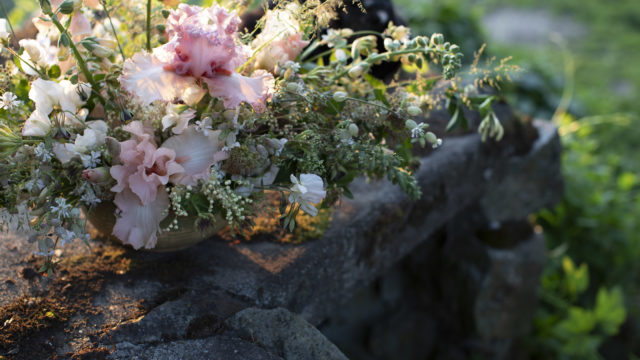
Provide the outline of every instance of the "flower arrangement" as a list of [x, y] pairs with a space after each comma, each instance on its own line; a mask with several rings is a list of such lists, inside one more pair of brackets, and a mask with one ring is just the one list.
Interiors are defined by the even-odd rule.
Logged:
[[[1, 99], [0, 104], [0, 227], [29, 231], [38, 243], [38, 253], [50, 259], [55, 248], [77, 239], [89, 239], [85, 230], [86, 214], [105, 204], [113, 204], [113, 236], [137, 249], [155, 247], [159, 234], [179, 230], [181, 218], [190, 218], [195, 228], [202, 229], [222, 221], [233, 229], [248, 227], [264, 192], [276, 192], [282, 197], [282, 225], [292, 231], [299, 211], [315, 216], [321, 203], [329, 206], [350, 193], [348, 186], [356, 176], [385, 177], [402, 188], [411, 198], [420, 198], [420, 190], [411, 174], [416, 164], [410, 150], [413, 145], [438, 147], [442, 141], [418, 118], [447, 99], [453, 115], [450, 126], [466, 125], [461, 106], [479, 108], [484, 117], [480, 129], [484, 136], [502, 137], [502, 127], [489, 106], [494, 97], [473, 97], [473, 86], [462, 87], [456, 75], [462, 64], [458, 46], [447, 43], [440, 34], [412, 37], [408, 28], [390, 23], [384, 33], [325, 28], [341, 5], [335, 1], [280, 2], [266, 11], [254, 32], [242, 27], [239, 15], [245, 9], [241, 3], [215, 4], [207, 7], [147, 1], [125, 0], [116, 5], [104, 0], [41, 0], [41, 14], [33, 21], [38, 30], [37, 38], [17, 40], [8, 21], [0, 19], [0, 33], [5, 61], [0, 72]], [[370, 75], [371, 69], [382, 62], [398, 62], [415, 75], [386, 84]], [[444, 90], [437, 97], [432, 90], [437, 86]]]

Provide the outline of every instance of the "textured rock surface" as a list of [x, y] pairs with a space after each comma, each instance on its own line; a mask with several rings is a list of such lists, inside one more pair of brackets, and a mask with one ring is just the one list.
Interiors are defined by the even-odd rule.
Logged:
[[[424, 277], [422, 284], [425, 288], [444, 292], [443, 312], [473, 319], [475, 306], [492, 308], [493, 295], [510, 284], [509, 279], [486, 280], [487, 270], [495, 267], [494, 274], [517, 267], [509, 257], [498, 252], [474, 251], [487, 246], [482, 240], [467, 237], [465, 232], [455, 235], [468, 222], [465, 212], [475, 207], [483, 215], [482, 224], [490, 223], [498, 227], [552, 203], [560, 195], [559, 142], [553, 125], [538, 123], [539, 137], [530, 151], [513, 138], [499, 143], [482, 143], [476, 134], [448, 139], [441, 149], [423, 158], [417, 177], [424, 194], [420, 201], [412, 202], [396, 187], [385, 181], [368, 183], [361, 179], [353, 185], [354, 199], [344, 201], [334, 213], [332, 223], [323, 238], [296, 245], [267, 242], [231, 243], [215, 237], [187, 250], [171, 253], [153, 253], [137, 252], [110, 244], [92, 243], [92, 250], [79, 243], [65, 249], [65, 261], [54, 278], [43, 277], [36, 272], [40, 260], [29, 255], [36, 246], [12, 235], [3, 234], [0, 241], [4, 251], [0, 252], [0, 304], [3, 311], [0, 325], [9, 338], [0, 348], [0, 355], [28, 359], [79, 354], [109, 354], [113, 358], [130, 358], [128, 347], [153, 358], [173, 358], [171, 354], [181, 353], [183, 359], [200, 359], [206, 353], [181, 351], [191, 343], [214, 353], [214, 344], [244, 344], [241, 351], [259, 351], [256, 343], [230, 331], [225, 320], [247, 307], [283, 308], [300, 315], [311, 324], [318, 325], [358, 291], [386, 272], [420, 245], [434, 249], [442, 246], [438, 235], [445, 227], [448, 238], [444, 256], [432, 274], [458, 275], [456, 286], [436, 287], [447, 278]], [[408, 319], [402, 330], [424, 344], [426, 350], [438, 348], [428, 334], [444, 331], [464, 334], [475, 326], [447, 329], [439, 329], [441, 322], [429, 312], [399, 314], [396, 319]], [[255, 358], [283, 357], [295, 348], [276, 345], [275, 350], [266, 348]], [[378, 328], [372, 340], [380, 353], [392, 353], [394, 348], [384, 349], [385, 330]], [[47, 317], [19, 333], [13, 326], [31, 317], [50, 313]], [[467, 288], [485, 301], [465, 303], [460, 291]], [[393, 282], [386, 284], [387, 301], [392, 301], [397, 294]], [[509, 328], [511, 321], [496, 319], [498, 325]], [[515, 205], [506, 212], [500, 210], [511, 203], [506, 199], [512, 199]], [[508, 249], [517, 247], [513, 240], [507, 240]], [[498, 250], [507, 245], [489, 244]], [[505, 307], [512, 299], [505, 296]], [[497, 334], [487, 333], [489, 340]]]
[[299, 316], [291, 313], [285, 309], [279, 308], [268, 310], [249, 308], [239, 312], [227, 320], [229, 327], [237, 332], [244, 338], [248, 338], [268, 348], [274, 349], [286, 359], [291, 360], [319, 360], [323, 359], [330, 360], [348, 360], [337, 347], [326, 338], [322, 333]]

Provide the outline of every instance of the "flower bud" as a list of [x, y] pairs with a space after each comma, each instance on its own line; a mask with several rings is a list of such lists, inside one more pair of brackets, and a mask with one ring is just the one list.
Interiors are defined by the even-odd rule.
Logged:
[[121, 149], [120, 143], [114, 138], [110, 137], [106, 137], [105, 140], [109, 154], [111, 155], [113, 164], [116, 165], [120, 163], [120, 159], [119, 157]]
[[112, 50], [109, 49], [101, 45], [97, 44], [96, 44], [91, 51], [95, 55], [102, 58], [107, 57], [108, 57], [112, 54]]
[[112, 39], [100, 38], [99, 40], [98, 38], [98, 43], [103, 46], [113, 50], [114, 49], [116, 49], [117, 45], [117, 41]]
[[364, 67], [360, 64], [353, 67], [348, 71], [348, 75], [353, 79], [355, 79], [359, 77], [363, 74], [364, 71]]
[[348, 128], [348, 130], [349, 134], [353, 137], [355, 137], [358, 135], [359, 129], [357, 125], [353, 123], [351, 123]]
[[412, 116], [418, 116], [422, 114], [422, 109], [419, 107], [414, 105], [407, 107], [407, 112]]
[[99, 167], [92, 169], [85, 169], [82, 173], [82, 177], [86, 180], [92, 183], [102, 183], [107, 181], [110, 179], [109, 170], [105, 167]]
[[50, 0], [40, 0], [40, 6], [44, 14], [50, 15], [52, 13], [52, 9], [51, 5]]
[[292, 82], [286, 84], [286, 89], [288, 92], [297, 93], [300, 91], [300, 86], [298, 83]]
[[427, 39], [426, 41], [425, 37], [420, 36], [415, 39], [418, 45], [422, 47], [426, 47], [427, 45]]
[[457, 45], [454, 44], [450, 46], [449, 50], [452, 52], [456, 52], [460, 51], [460, 47]]
[[341, 91], [338, 91], [333, 94], [333, 100], [335, 100], [337, 102], [344, 102], [346, 99], [347, 95], [345, 92]]
[[392, 51], [394, 49], [393, 44], [393, 40], [390, 38], [385, 38], [384, 41], [384, 46], [387, 50]]
[[70, 14], [74, 11], [74, 2], [71, 0], [65, 0], [59, 7], [59, 11], [62, 13], [67, 15]]
[[236, 111], [231, 109], [230, 109], [223, 111], [223, 117], [224, 117], [226, 121], [230, 121], [234, 120], [236, 115]]
[[234, 132], [230, 132], [227, 136], [225, 142], [226, 146], [230, 147], [234, 145], [236, 142], [236, 135]]
[[418, 126], [416, 122], [413, 120], [409, 119], [405, 121], [405, 127], [410, 130], [412, 130]]
[[431, 37], [431, 40], [430, 40], [433, 45], [440, 45], [444, 43], [444, 37], [442, 34], [438, 33], [434, 33]]
[[432, 132], [428, 131], [425, 135], [426, 140], [433, 145], [435, 145], [439, 144], [439, 140], [436, 135]]
[[69, 49], [70, 48], [61, 46], [61, 47], [58, 48], [58, 52], [57, 57], [58, 57], [58, 61], [62, 61], [60, 62], [67, 60], [70, 54], [69, 51]]

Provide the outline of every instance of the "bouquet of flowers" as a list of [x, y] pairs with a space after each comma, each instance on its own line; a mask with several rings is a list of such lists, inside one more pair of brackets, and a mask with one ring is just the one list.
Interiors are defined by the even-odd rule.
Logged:
[[[484, 118], [480, 127], [484, 136], [501, 137], [502, 127], [490, 108], [491, 96], [481, 103], [473, 101], [469, 87], [461, 88], [455, 78], [463, 57], [458, 46], [445, 42], [441, 34], [412, 37], [408, 28], [390, 23], [383, 33], [326, 28], [340, 8], [340, 1], [278, 2], [265, 12], [255, 29], [244, 28], [239, 17], [246, 5], [232, 2], [205, 7], [137, 0], [113, 2], [102, 0], [40, 0], [41, 14], [33, 20], [38, 32], [35, 39], [17, 39], [6, 19], [0, 20], [3, 63], [0, 73], [1, 98], [0, 105], [0, 227], [31, 232], [39, 253], [50, 258], [55, 248], [77, 239], [88, 239], [84, 224], [94, 210], [107, 206], [115, 221], [111, 234], [135, 248], [155, 248], [159, 236], [186, 226], [202, 231], [222, 222], [234, 230], [250, 227], [265, 191], [281, 196], [281, 225], [293, 230], [298, 212], [316, 216], [320, 205], [331, 206], [343, 195], [350, 196], [348, 185], [356, 176], [386, 177], [413, 198], [420, 198], [420, 190], [412, 175], [416, 162], [410, 149], [414, 145], [439, 147], [441, 141], [419, 118], [446, 97], [453, 112], [451, 128], [464, 122], [461, 106], [479, 107]], [[414, 74], [385, 83], [370, 75], [372, 67], [384, 62], [397, 62]], [[437, 86], [446, 89], [436, 97], [432, 90]]]

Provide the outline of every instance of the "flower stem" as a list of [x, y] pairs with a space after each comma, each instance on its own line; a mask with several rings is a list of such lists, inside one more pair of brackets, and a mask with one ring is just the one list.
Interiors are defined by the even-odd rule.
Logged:
[[[31, 68], [39, 74], [43, 79], [47, 80], [48, 76], [37, 69], [35, 65], [25, 60], [16, 52], [11, 48], [7, 46], [6, 49], [14, 56], [23, 63], [30, 67]], [[0, 2], [1, 4], [1, 0], [0, 0]]]
[[151, 51], [151, 4], [152, 0], [148, 0], [147, 2], [146, 31], [146, 45], [147, 51]]
[[6, 19], [9, 26], [11, 32], [15, 41], [18, 41], [18, 39], [15, 33], [12, 25], [9, 19], [9, 17], [3, 2], [4, 1], [0, 0], [0, 7]]
[[102, 0], [102, 4], [105, 11], [115, 38], [120, 52], [124, 61], [125, 57], [125, 56], [117, 33], [111, 17], [110, 14], [109, 9], [107, 9], [107, 5], [106, 0]]
[[85, 61], [76, 46], [70, 35], [67, 31], [65, 27], [59, 22], [56, 15], [50, 12], [48, 15], [61, 34], [63, 34], [68, 37], [70, 46], [76, 59], [79, 68], [86, 78], [92, 87], [92, 91], [98, 98], [102, 104], [102, 105], [106, 105], [106, 100], [99, 92], [99, 88], [87, 66]]

